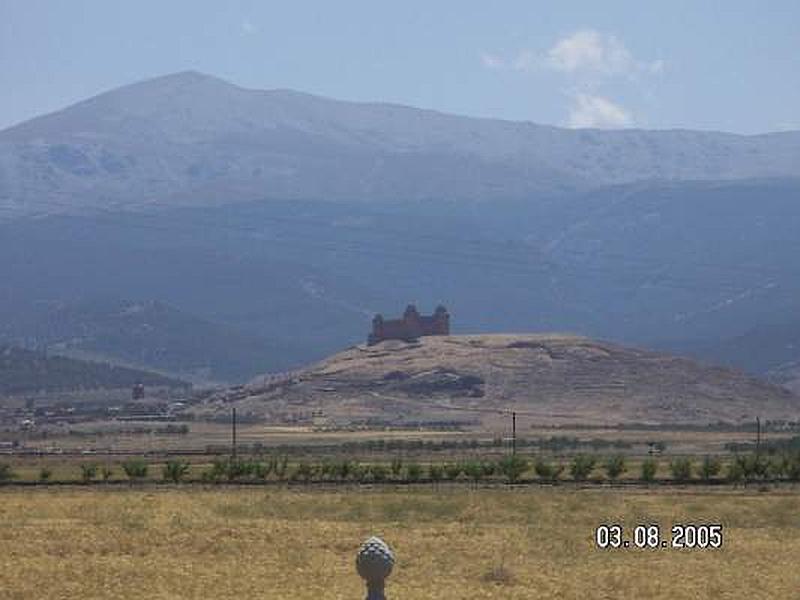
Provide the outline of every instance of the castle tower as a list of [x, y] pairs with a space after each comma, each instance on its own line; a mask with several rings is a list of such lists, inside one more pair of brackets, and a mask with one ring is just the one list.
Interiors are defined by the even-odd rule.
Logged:
[[423, 336], [440, 335], [449, 335], [450, 329], [449, 314], [443, 305], [439, 305], [432, 315], [421, 315], [413, 304], [409, 304], [400, 319], [393, 319], [385, 320], [380, 314], [376, 314], [372, 321], [372, 331], [367, 340], [370, 345], [389, 339], [411, 341]]

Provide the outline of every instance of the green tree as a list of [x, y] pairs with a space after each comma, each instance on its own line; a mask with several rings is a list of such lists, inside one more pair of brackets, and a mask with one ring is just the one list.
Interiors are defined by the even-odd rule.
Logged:
[[603, 466], [609, 479], [613, 481], [617, 480], [627, 469], [625, 458], [621, 455], [616, 455], [607, 458]]
[[539, 478], [546, 481], [550, 481], [554, 482], [557, 481], [564, 469], [564, 465], [558, 464], [558, 465], [549, 463], [538, 457], [534, 464], [534, 471]]
[[520, 480], [522, 476], [529, 468], [529, 464], [527, 460], [517, 455], [511, 455], [503, 458], [499, 463], [499, 470], [506, 478], [509, 483], [516, 483]]
[[252, 475], [256, 478], [260, 480], [265, 480], [269, 477], [272, 467], [270, 462], [255, 461], [253, 464]]
[[134, 458], [124, 461], [122, 465], [123, 470], [128, 478], [133, 481], [144, 479], [148, 473], [148, 465], [142, 458]]
[[726, 477], [729, 482], [736, 484], [742, 481], [745, 476], [743, 468], [741, 463], [737, 460], [733, 460], [728, 466]]
[[288, 456], [285, 455], [277, 459], [276, 464], [274, 471], [278, 479], [282, 481], [285, 480], [288, 470]]
[[372, 481], [377, 482], [381, 482], [385, 481], [388, 477], [389, 472], [386, 466], [382, 464], [374, 464], [369, 467], [369, 473]]
[[442, 466], [437, 464], [430, 464], [428, 470], [429, 477], [434, 486], [438, 484], [444, 477], [444, 470]]
[[163, 480], [174, 482], [172, 483], [179, 483], [185, 478], [189, 471], [190, 466], [189, 463], [178, 460], [170, 460], [163, 466], [162, 473]]
[[582, 481], [587, 479], [595, 468], [596, 460], [594, 457], [584, 454], [579, 454], [572, 458], [570, 466], [570, 474], [575, 481]]
[[692, 463], [691, 459], [684, 457], [678, 457], [670, 461], [669, 467], [673, 480], [680, 482], [685, 482], [691, 480], [692, 474]]
[[658, 464], [656, 460], [651, 458], [646, 458], [641, 464], [641, 479], [646, 482], [650, 482], [654, 481], [658, 468]]
[[484, 470], [483, 465], [476, 461], [469, 461], [464, 464], [463, 473], [472, 481], [473, 485], [477, 487], [477, 484], [483, 479], [485, 471]]
[[459, 477], [463, 471], [463, 465], [456, 463], [449, 463], [444, 466], [444, 473], [447, 480], [454, 481]]
[[786, 477], [791, 481], [800, 481], [800, 453], [796, 453], [789, 456], [788, 463], [786, 469]]
[[764, 479], [769, 475], [771, 468], [770, 463], [763, 455], [755, 454], [746, 454], [738, 455], [734, 458], [734, 462], [737, 466], [737, 470], [741, 472], [742, 478], [746, 483], [758, 479]]
[[83, 463], [80, 465], [81, 469], [81, 477], [84, 482], [90, 482], [95, 478], [97, 474], [98, 468], [96, 464], [87, 463]]
[[352, 462], [348, 459], [344, 459], [336, 465], [335, 474], [338, 479], [342, 481], [346, 481], [352, 477], [354, 472], [354, 466]]
[[306, 484], [310, 482], [313, 478], [315, 476], [316, 470], [314, 466], [304, 461], [302, 461], [296, 466], [293, 478], [301, 480]]
[[390, 467], [391, 473], [394, 478], [399, 478], [402, 472], [403, 468], [403, 462], [401, 458], [394, 458], [391, 463]]
[[0, 482], [4, 481], [8, 481], [16, 477], [16, 475], [12, 469], [11, 465], [4, 463], [0, 463]]
[[700, 478], [707, 482], [708, 482], [715, 477], [721, 472], [722, 464], [718, 458], [706, 455], [700, 465], [699, 470]]
[[406, 466], [406, 477], [407, 481], [412, 482], [417, 482], [421, 479], [422, 475], [422, 467], [417, 463], [411, 463]]

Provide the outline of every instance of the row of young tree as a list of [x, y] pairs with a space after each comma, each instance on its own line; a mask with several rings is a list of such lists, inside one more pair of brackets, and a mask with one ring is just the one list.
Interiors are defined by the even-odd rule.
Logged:
[[[170, 460], [157, 471], [143, 459], [136, 458], [125, 461], [119, 465], [126, 478], [132, 482], [159, 479], [176, 483], [192, 479], [210, 483], [243, 481], [348, 482], [370, 483], [395, 482], [414, 482], [468, 481], [473, 483], [505, 481], [511, 483], [535, 480], [553, 483], [567, 479], [575, 481], [600, 480], [616, 481], [629, 472], [629, 479], [647, 483], [656, 481], [663, 466], [654, 458], [646, 458], [633, 467], [623, 455], [614, 455], [603, 458], [579, 453], [566, 462], [541, 457], [507, 456], [498, 461], [474, 460], [459, 462], [423, 464], [396, 459], [389, 463], [361, 463], [350, 460], [290, 463], [287, 456], [275, 456], [262, 460], [240, 459], [218, 459], [209, 466], [193, 467], [186, 461]], [[772, 480], [800, 481], [800, 452], [769, 456], [758, 454], [739, 454], [724, 462], [717, 456], [706, 456], [698, 461], [688, 457], [675, 457], [665, 464], [670, 480], [677, 482], [726, 480], [733, 483]], [[81, 481], [111, 481], [117, 471], [113, 466], [82, 462], [80, 466]], [[16, 476], [10, 465], [0, 463], [0, 481], [11, 481]], [[39, 471], [39, 480], [45, 482], [53, 480], [53, 471], [46, 466]]]

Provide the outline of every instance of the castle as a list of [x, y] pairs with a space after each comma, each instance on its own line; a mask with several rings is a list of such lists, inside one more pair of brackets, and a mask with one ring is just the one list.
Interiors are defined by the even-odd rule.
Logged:
[[372, 345], [388, 339], [397, 339], [407, 341], [412, 341], [422, 336], [443, 335], [450, 335], [449, 315], [445, 307], [440, 304], [431, 316], [420, 315], [415, 306], [411, 304], [406, 309], [402, 317], [398, 319], [386, 320], [379, 314], [374, 317], [372, 323], [372, 332], [368, 337], [368, 344]]

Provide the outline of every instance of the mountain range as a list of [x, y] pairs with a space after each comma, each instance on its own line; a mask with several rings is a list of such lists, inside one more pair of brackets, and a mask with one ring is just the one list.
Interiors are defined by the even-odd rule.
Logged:
[[[12, 343], [96, 355], [191, 378], [241, 382], [258, 373], [296, 367], [363, 340], [374, 311], [390, 316], [415, 300], [423, 312], [442, 302], [449, 307], [456, 333], [564, 331], [661, 348], [735, 366], [791, 384], [800, 356], [797, 316], [800, 303], [800, 131], [749, 136], [700, 131], [572, 130], [527, 123], [469, 118], [389, 104], [340, 102], [287, 90], [249, 90], [191, 71], [118, 88], [67, 108], [0, 131], [0, 289], [0, 338]], [[129, 307], [145, 307], [133, 319]]]
[[183, 72], [125, 86], [0, 132], [0, 214], [7, 217], [140, 207], [231, 203], [256, 199], [313, 199], [379, 202], [535, 200], [538, 196], [557, 195], [606, 185], [646, 181], [726, 180], [759, 177], [799, 176], [800, 132], [748, 136], [696, 131], [570, 130], [521, 122], [468, 118], [391, 104], [342, 102], [287, 90], [248, 90], [197, 72]]

